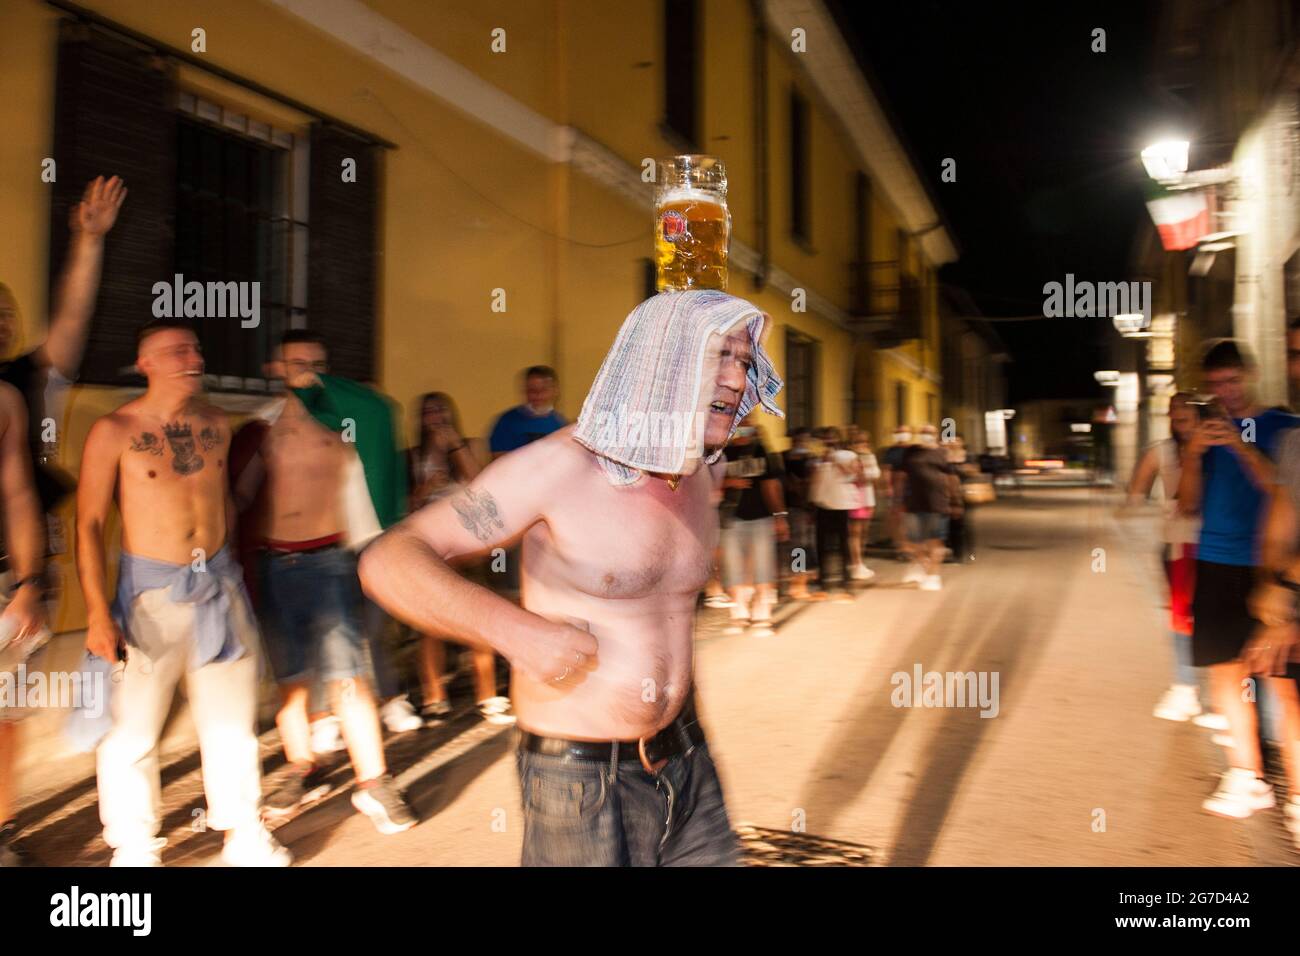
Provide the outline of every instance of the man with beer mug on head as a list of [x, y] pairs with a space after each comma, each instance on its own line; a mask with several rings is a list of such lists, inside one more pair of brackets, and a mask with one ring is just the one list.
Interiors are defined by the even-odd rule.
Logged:
[[[520, 732], [517, 759], [524, 812], [524, 865], [662, 866], [735, 864], [740, 853], [696, 708], [693, 671], [694, 609], [719, 537], [715, 495], [724, 467], [718, 459], [741, 418], [759, 404], [775, 416], [780, 381], [762, 347], [771, 319], [749, 303], [696, 283], [725, 283], [725, 206], [694, 194], [722, 195], [692, 179], [661, 208], [670, 224], [656, 226], [661, 272], [690, 285], [654, 296], [635, 308], [621, 328], [575, 422], [493, 462], [462, 491], [424, 507], [373, 543], [361, 559], [362, 584], [377, 601], [410, 625], [492, 648], [512, 662], [511, 692]], [[447, 562], [522, 539], [522, 608], [458, 576]], [[713, 225], [697, 236], [695, 214], [706, 204], [704, 223], [722, 223], [719, 255], [700, 254]], [[647, 418], [690, 427], [651, 429], [624, 426]], [[681, 263], [668, 253], [689, 250]], [[704, 165], [691, 156], [691, 173]]]

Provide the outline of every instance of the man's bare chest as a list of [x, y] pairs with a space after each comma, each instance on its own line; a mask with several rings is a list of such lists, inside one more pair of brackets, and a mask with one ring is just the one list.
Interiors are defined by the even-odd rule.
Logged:
[[600, 598], [633, 598], [698, 591], [708, 580], [717, 539], [717, 513], [705, 494], [681, 500], [665, 500], [629, 494], [591, 495], [548, 514], [545, 528], [535, 529], [537, 544], [555, 569], [576, 589]]
[[120, 474], [123, 481], [133, 486], [192, 491], [224, 484], [229, 440], [229, 434], [218, 425], [202, 419], [183, 419], [161, 424], [135, 423], [128, 436], [120, 462]]

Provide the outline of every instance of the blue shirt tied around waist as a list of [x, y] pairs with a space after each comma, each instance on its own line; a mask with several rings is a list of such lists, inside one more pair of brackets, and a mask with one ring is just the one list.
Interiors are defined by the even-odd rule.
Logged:
[[[1259, 562], [1256, 545], [1257, 533], [1264, 518], [1268, 500], [1268, 491], [1259, 489], [1248, 475], [1236, 453], [1223, 445], [1207, 448], [1202, 460], [1201, 534], [1197, 552], [1198, 559], [1208, 562], [1237, 566], [1254, 566]], [[1254, 417], [1254, 444], [1257, 450], [1274, 461], [1281, 436], [1289, 429], [1300, 425], [1300, 418], [1277, 409], [1269, 409]], [[1247, 419], [1233, 418], [1234, 425], [1240, 431]]]
[[[232, 584], [250, 616], [240, 568], [225, 545], [206, 562], [205, 570], [197, 571], [189, 564], [175, 564], [123, 553], [111, 615], [129, 644], [138, 647], [129, 630], [130, 610], [133, 603], [145, 591], [168, 587], [171, 602], [195, 605], [194, 633], [196, 638], [190, 669], [195, 670], [209, 663], [236, 660], [244, 655], [245, 649], [230, 620], [232, 602], [224, 584]], [[93, 749], [112, 727], [112, 720], [107, 698], [112, 682], [112, 665], [87, 651], [82, 663], [83, 687], [93, 686], [94, 675], [98, 673], [106, 692], [96, 715], [83, 695], [83, 705], [72, 712], [65, 727], [65, 734], [75, 748], [83, 752]]]

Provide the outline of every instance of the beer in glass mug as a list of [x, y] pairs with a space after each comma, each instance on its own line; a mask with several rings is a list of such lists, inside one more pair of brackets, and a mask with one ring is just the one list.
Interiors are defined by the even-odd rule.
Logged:
[[658, 292], [702, 289], [727, 290], [727, 263], [731, 221], [726, 202], [727, 180], [723, 163], [715, 157], [703, 155], [681, 155], [660, 161], [657, 174], [655, 240]]

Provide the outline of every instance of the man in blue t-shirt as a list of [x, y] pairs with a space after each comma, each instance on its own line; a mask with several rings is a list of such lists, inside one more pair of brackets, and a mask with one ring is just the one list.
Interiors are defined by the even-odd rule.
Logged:
[[566, 421], [553, 407], [558, 394], [556, 371], [547, 366], [537, 365], [529, 368], [524, 372], [525, 388], [525, 403], [507, 411], [498, 418], [490, 434], [489, 445], [493, 457], [517, 449], [567, 425]]
[[1275, 477], [1275, 459], [1280, 437], [1300, 420], [1284, 411], [1258, 406], [1253, 391], [1255, 366], [1240, 344], [1227, 339], [1211, 343], [1202, 361], [1203, 383], [1215, 402], [1200, 404], [1203, 420], [1191, 440], [1185, 443], [1178, 499], [1180, 512], [1201, 515], [1193, 606], [1193, 664], [1210, 668], [1211, 697], [1215, 710], [1226, 718], [1234, 742], [1229, 765], [1215, 794], [1202, 803], [1205, 811], [1238, 820], [1275, 805], [1272, 787], [1262, 779], [1262, 761], [1254, 696], [1242, 693], [1252, 667], [1242, 659], [1242, 650], [1257, 626], [1247, 606], [1260, 563], [1258, 543]]

